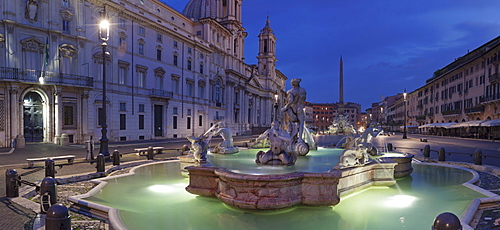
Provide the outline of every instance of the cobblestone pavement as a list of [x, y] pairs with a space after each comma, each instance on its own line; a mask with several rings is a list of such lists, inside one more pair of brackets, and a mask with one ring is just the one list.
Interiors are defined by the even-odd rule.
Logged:
[[[91, 164], [85, 160], [86, 151], [83, 145], [60, 146], [52, 144], [40, 143], [28, 143], [25, 148], [12, 151], [8, 149], [0, 149], [0, 169], [4, 172], [8, 169], [14, 169], [21, 175], [21, 179], [35, 183], [40, 183], [45, 174], [43, 162], [36, 163], [34, 168], [27, 168], [26, 158], [66, 155], [71, 154], [77, 156], [75, 161], [72, 165], [56, 160], [56, 178], [96, 172], [95, 164]], [[5, 197], [5, 172], [0, 179], [0, 212], [2, 216], [0, 220], [0, 229], [34, 229], [38, 209], [33, 210], [17, 204], [13, 199]], [[126, 142], [114, 144], [110, 144], [110, 151], [118, 149], [123, 156], [121, 160], [122, 164], [133, 162], [140, 162], [147, 163], [146, 157], [135, 154], [134, 148], [143, 148], [149, 146], [163, 146], [166, 150], [161, 154], [155, 154], [155, 161], [167, 160], [180, 155], [182, 146], [190, 143], [186, 140], [180, 139], [169, 139], [165, 140], [136, 142]], [[70, 203], [66, 201], [67, 197], [79, 194], [84, 194], [95, 185], [87, 180], [69, 184], [58, 185], [58, 201], [69, 207]], [[500, 229], [500, 206], [484, 207], [481, 211], [480, 218], [475, 229], [485, 230], [490, 229]], [[88, 217], [71, 211], [72, 229], [107, 229], [108, 225], [105, 221]], [[417, 156], [422, 157], [420, 149], [427, 143], [420, 143], [418, 137], [402, 141], [400, 136], [392, 136], [377, 144], [380, 150], [386, 142], [396, 143], [395, 146], [410, 146], [406, 149], [401, 147], [395, 151], [402, 149]], [[489, 172], [478, 171], [481, 180], [480, 187], [500, 195], [500, 177]], [[256, 136], [235, 138], [235, 144], [241, 146]], [[439, 144], [453, 150], [454, 146], [447, 146], [446, 137], [444, 141], [440, 139]], [[490, 154], [494, 154], [494, 147], [484, 147], [489, 148]], [[129, 168], [113, 173], [123, 173], [128, 172]], [[481, 146], [485, 143], [478, 142], [477, 146]], [[112, 162], [106, 162], [108, 168]], [[216, 138], [212, 143], [218, 143]], [[34, 196], [33, 201], [38, 200]]]

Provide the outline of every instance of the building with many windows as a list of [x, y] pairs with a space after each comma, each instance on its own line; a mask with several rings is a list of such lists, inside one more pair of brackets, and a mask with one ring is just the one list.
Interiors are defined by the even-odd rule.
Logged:
[[[433, 77], [427, 79], [424, 85], [409, 93], [406, 100], [407, 108], [406, 112], [408, 116], [406, 122], [407, 127], [420, 127], [421, 132], [433, 134], [486, 138], [500, 138], [500, 128], [494, 120], [500, 118], [500, 37], [496, 37], [463, 56], [456, 59], [445, 67], [434, 72]], [[387, 109], [381, 109], [387, 125], [392, 119], [397, 124], [404, 125], [404, 110], [400, 110], [404, 104], [403, 97], [396, 95], [397, 99], [391, 103], [395, 105], [393, 110], [398, 112], [393, 114]], [[379, 110], [372, 105], [371, 113]], [[388, 100], [377, 104], [391, 104]]]
[[[258, 37], [260, 44], [256, 64], [246, 64], [244, 57], [244, 45], [247, 34], [241, 23], [242, 0], [191, 0], [181, 14], [158, 0], [53, 0], [49, 1], [27, 0], [16, 1], [0, 0], [1, 21], [0, 32], [0, 146], [7, 147], [14, 144], [21, 148], [25, 142], [82, 143], [90, 138], [98, 139], [101, 135], [103, 101], [106, 103], [108, 134], [110, 141], [118, 141], [183, 137], [201, 134], [217, 121], [224, 120], [235, 135], [247, 134], [269, 127], [273, 113], [274, 95], [284, 98], [286, 76], [276, 69], [276, 39], [269, 21], [265, 22]], [[111, 24], [107, 52], [103, 54], [97, 26], [103, 15], [103, 8]], [[106, 76], [106, 98], [103, 99], [103, 62]]]

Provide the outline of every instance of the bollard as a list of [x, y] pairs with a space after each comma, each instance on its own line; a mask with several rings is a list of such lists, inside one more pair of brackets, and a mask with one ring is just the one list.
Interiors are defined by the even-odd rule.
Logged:
[[113, 161], [113, 165], [120, 165], [120, 159], [121, 155], [118, 150], [114, 150], [113, 154], [112, 155]]
[[392, 143], [387, 143], [387, 150], [388, 152], [392, 152], [393, 151], [393, 147]]
[[482, 151], [480, 149], [476, 149], [474, 153], [474, 161], [475, 165], [482, 165]]
[[55, 178], [56, 171], [55, 170], [55, 162], [51, 159], [49, 158], [45, 160], [45, 177], [50, 177]]
[[18, 181], [20, 178], [16, 170], [14, 169], [7, 169], [5, 175], [6, 182], [5, 180], [6, 186], [6, 197], [18, 197], [19, 195], [19, 183]]
[[440, 149], [439, 147], [438, 154], [438, 161], [444, 161], [446, 160], [445, 151], [445, 150], [442, 146]]
[[153, 160], [154, 158], [154, 154], [153, 150], [154, 151], [152, 146], [149, 146], [147, 152], [147, 159], [149, 160]]
[[104, 172], [105, 170], [105, 158], [103, 154], [101, 152], [97, 157], [97, 164], [96, 169], [97, 167], [97, 172]]
[[424, 149], [423, 152], [424, 158], [430, 158], [430, 145], [426, 145], [425, 147], [424, 145]]
[[45, 229], [49, 229], [47, 230], [54, 229], [71, 229], [71, 219], [69, 215], [69, 211], [67, 207], [60, 203], [59, 203], [52, 205], [48, 210], [46, 215], [45, 224]]
[[55, 179], [51, 177], [46, 177], [42, 180], [40, 188], [40, 196], [41, 214], [45, 214], [50, 207], [57, 202], [57, 191], [56, 184], [57, 184]]
[[438, 215], [435, 219], [431, 229], [434, 230], [462, 230], [462, 226], [459, 219], [455, 214], [447, 212]]

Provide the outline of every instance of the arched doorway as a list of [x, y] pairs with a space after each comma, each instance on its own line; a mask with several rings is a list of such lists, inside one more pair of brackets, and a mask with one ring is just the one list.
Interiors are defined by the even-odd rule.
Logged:
[[43, 101], [41, 96], [38, 92], [31, 91], [25, 95], [24, 99], [23, 108], [24, 132], [25, 142], [42, 142], [44, 138], [43, 125]]

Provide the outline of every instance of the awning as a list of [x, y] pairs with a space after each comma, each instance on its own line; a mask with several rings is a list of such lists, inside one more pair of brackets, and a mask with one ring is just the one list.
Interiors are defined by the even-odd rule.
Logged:
[[450, 126], [450, 128], [468, 127], [475, 126], [480, 126], [481, 123], [485, 122], [485, 120], [473, 120], [475, 121], [470, 121], [466, 122], [456, 123]]
[[438, 123], [428, 124], [420, 126], [418, 127], [421, 128], [448, 128], [446, 129], [450, 128], [451, 125], [458, 124], [454, 122], [451, 123]]
[[493, 119], [495, 120], [490, 120], [484, 121], [484, 122], [479, 125], [481, 126], [489, 127], [496, 126], [500, 126], [500, 119]]

